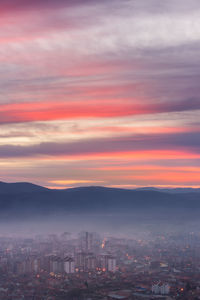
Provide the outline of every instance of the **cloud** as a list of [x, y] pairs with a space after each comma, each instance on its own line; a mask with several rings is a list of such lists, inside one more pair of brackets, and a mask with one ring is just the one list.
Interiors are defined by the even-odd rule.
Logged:
[[[77, 174], [73, 173], [73, 168], [84, 159], [92, 159], [93, 164], [100, 159], [102, 167], [111, 165], [112, 159], [121, 160], [122, 167], [127, 158], [127, 165], [132, 160], [140, 166], [153, 162], [159, 164], [199, 165], [199, 130], [198, 122], [200, 110], [199, 87], [200, 68], [198, 64], [200, 39], [200, 9], [199, 0], [171, 0], [167, 1], [153, 0], [105, 0], [101, 1], [93, 0], [39, 0], [1, 0], [0, 5], [0, 74], [1, 78], [0, 113], [1, 134], [0, 139], [0, 151], [1, 165], [10, 166], [10, 177], [14, 171], [14, 161], [16, 160], [15, 176], [31, 176], [35, 162], [39, 161], [34, 176], [40, 178], [49, 175], [48, 167], [52, 164], [52, 156], [58, 164], [52, 172], [55, 176], [54, 180], [59, 179], [60, 168], [58, 162], [62, 159], [71, 163], [69, 171], [75, 177], [64, 179], [64, 169], [60, 180], [80, 180], [87, 165]], [[124, 179], [119, 176], [118, 181], [113, 182], [114, 172], [105, 180], [118, 184], [131, 184], [134, 180], [144, 182], [144, 174], [137, 173], [138, 177]], [[97, 172], [82, 180], [101, 180]], [[151, 184], [153, 176], [146, 177]], [[42, 162], [47, 171], [40, 166]], [[180, 177], [185, 182], [186, 177]]]
[[[32, 0], [28, 1], [24, 0], [1, 0], [0, 6], [1, 12], [8, 12], [26, 10], [45, 9], [52, 9], [66, 7], [70, 7], [76, 5], [83, 5], [83, 1], [81, 0], [56, 0], [58, 1], [50, 0]], [[89, 0], [84, 0], [84, 4], [91, 3], [95, 1]]]
[[163, 150], [167, 152], [170, 150], [175, 151], [175, 156], [177, 151], [181, 151], [200, 155], [200, 132], [194, 132], [190, 133], [180, 133], [164, 135], [159, 134], [155, 135], [139, 135], [124, 137], [119, 137], [103, 139], [94, 139], [78, 141], [77, 142], [61, 143], [48, 142], [35, 145], [25, 146], [4, 145], [0, 146], [0, 158], [17, 157], [51, 156], [74, 156], [96, 154], [100, 156], [103, 154], [107, 154], [112, 156], [112, 153], [120, 154], [133, 152], [133, 157], [135, 152], [141, 151], [145, 152], [155, 150], [159, 159], [159, 151]]
[[122, 100], [116, 99], [118, 100], [90, 101], [60, 102], [37, 102], [5, 104], [0, 106], [0, 124], [15, 123], [20, 123], [38, 121], [60, 120], [65, 119], [99, 118], [104, 118], [139, 115], [152, 114], [171, 112], [178, 112], [194, 110], [200, 110], [200, 101], [196, 99], [174, 102], [148, 103], [141, 104], [131, 100], [125, 102]]

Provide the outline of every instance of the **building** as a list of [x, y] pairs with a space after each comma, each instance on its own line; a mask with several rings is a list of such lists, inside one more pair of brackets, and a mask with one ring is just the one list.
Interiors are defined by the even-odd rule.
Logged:
[[110, 256], [108, 259], [107, 270], [110, 272], [115, 272], [116, 270], [116, 259], [114, 257]]
[[59, 257], [53, 256], [50, 260], [50, 272], [57, 273], [62, 273], [63, 271], [63, 260]]
[[170, 291], [170, 287], [169, 285], [164, 283], [163, 285], [161, 282], [159, 282], [157, 283], [152, 285], [152, 293], [159, 295], [168, 295]]
[[99, 267], [102, 269], [100, 270], [111, 272], [115, 272], [116, 270], [116, 258], [109, 254], [103, 254], [99, 256]]
[[95, 232], [84, 232], [84, 231], [79, 233], [79, 246], [81, 251], [90, 252], [96, 250], [100, 245], [100, 239], [99, 235]]
[[76, 265], [80, 271], [91, 271], [96, 269], [97, 265], [97, 261], [96, 256], [92, 253], [80, 252], [76, 254]]
[[70, 257], [66, 257], [64, 260], [64, 272], [68, 274], [71, 274], [75, 272], [75, 264], [74, 259]]

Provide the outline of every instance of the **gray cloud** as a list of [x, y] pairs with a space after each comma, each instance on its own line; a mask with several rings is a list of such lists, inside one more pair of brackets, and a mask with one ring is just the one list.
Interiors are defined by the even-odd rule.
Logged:
[[35, 145], [25, 146], [4, 145], [0, 146], [0, 158], [19, 157], [49, 156], [65, 155], [69, 156], [74, 155], [79, 155], [100, 153], [113, 152], [139, 151], [158, 150], [171, 150], [184, 150], [191, 151], [195, 153], [200, 153], [200, 131], [197, 132], [169, 134], [160, 135], [162, 134], [152, 135], [139, 135], [126, 137], [116, 138], [97, 139], [93, 139], [75, 142], [67, 143], [43, 143]]

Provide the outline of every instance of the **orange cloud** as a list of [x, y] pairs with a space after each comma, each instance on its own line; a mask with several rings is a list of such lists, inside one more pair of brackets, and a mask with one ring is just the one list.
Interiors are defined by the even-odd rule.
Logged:
[[148, 114], [192, 109], [196, 109], [200, 107], [200, 104], [195, 102], [191, 103], [191, 107], [189, 107], [189, 103], [184, 103], [180, 108], [179, 103], [173, 104], [165, 103], [167, 104], [151, 103], [141, 104], [137, 101], [120, 99], [110, 100], [102, 99], [99, 101], [94, 99], [89, 101], [68, 101], [34, 102], [16, 103], [2, 104], [0, 107], [0, 122], [3, 123], [26, 122], [39, 121], [44, 121], [66, 119], [95, 118], [119, 117], [126, 116]]
[[0, 122], [3, 123], [22, 122], [41, 121], [65, 119], [88, 118], [97, 118], [112, 117], [128, 115], [141, 114], [151, 112], [150, 108], [128, 102], [127, 104], [120, 100], [116, 101], [103, 101], [99, 102], [95, 101], [88, 101], [61, 102], [57, 101], [53, 102], [33, 102], [25, 103], [3, 104], [0, 107]]
[[[123, 134], [121, 133], [134, 134], [160, 134], [171, 134], [188, 132], [197, 131], [200, 129], [196, 127], [168, 127], [148, 126], [103, 126], [101, 127], [93, 127], [87, 128], [87, 132], [98, 132], [116, 134], [116, 133]], [[78, 135], [80, 132], [78, 129], [77, 132]], [[77, 133], [76, 132], [72, 132], [75, 133]]]
[[183, 172], [199, 172], [200, 174], [200, 167], [182, 166], [173, 166], [175, 167], [169, 166], [163, 166], [149, 165], [131, 166], [123, 166], [113, 165], [111, 166], [95, 167], [94, 168], [99, 170], [108, 171], [154, 171], [162, 171], [167, 172], [165, 171], [178, 172], [176, 171]]
[[198, 172], [168, 172], [163, 170], [163, 172], [157, 172], [157, 173], [152, 171], [150, 174], [140, 175], [139, 174], [131, 176], [127, 176], [123, 179], [130, 180], [135, 180], [146, 183], [149, 182], [149, 183], [154, 185], [161, 184], [181, 184], [179, 183], [185, 184], [189, 184], [187, 185], [193, 184], [197, 185], [200, 181], [200, 173]]
[[[175, 150], [151, 150], [147, 151], [128, 151], [120, 152], [116, 151], [116, 152], [111, 151], [105, 152], [101, 152], [81, 154], [56, 155], [55, 154], [54, 159], [55, 160], [96, 160], [106, 160], [113, 161], [117, 160], [126, 161], [139, 161], [164, 160], [173, 159], [171, 160], [186, 159], [198, 159], [200, 158], [200, 154], [191, 152]], [[47, 155], [42, 157], [43, 160], [48, 160], [51, 155]]]

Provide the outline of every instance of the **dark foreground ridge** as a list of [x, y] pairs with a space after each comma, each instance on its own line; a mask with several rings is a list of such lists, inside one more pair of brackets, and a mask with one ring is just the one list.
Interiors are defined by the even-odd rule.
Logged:
[[198, 219], [200, 214], [200, 189], [163, 190], [152, 188], [130, 190], [113, 188], [99, 187], [83, 187], [60, 190], [53, 190], [49, 189], [29, 183], [6, 183], [0, 182], [0, 215], [1, 219], [9, 219], [43, 217], [54, 215], [59, 215], [64, 216], [76, 214], [84, 215], [132, 215], [137, 217], [158, 218], [162, 219], [175, 218]]

